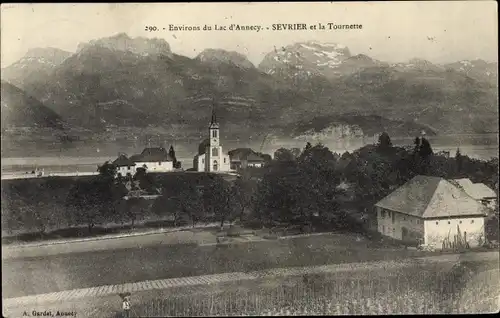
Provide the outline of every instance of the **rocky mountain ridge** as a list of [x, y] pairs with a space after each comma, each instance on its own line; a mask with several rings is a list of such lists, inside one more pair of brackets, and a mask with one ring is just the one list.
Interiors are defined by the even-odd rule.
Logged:
[[[348, 48], [339, 44], [326, 44], [312, 41], [298, 43], [269, 52], [256, 68], [243, 54], [216, 49], [207, 49], [193, 59], [171, 52], [169, 43], [161, 39], [131, 38], [123, 33], [112, 37], [94, 40], [79, 46], [77, 52], [51, 67], [51, 71], [42, 75], [23, 73], [10, 66], [1, 71], [3, 77], [36, 98], [74, 126], [80, 126], [97, 131], [114, 127], [169, 127], [173, 125], [190, 125], [194, 131], [204, 129], [215, 102], [219, 119], [234, 133], [251, 134], [257, 131], [280, 130], [284, 127], [300, 126], [299, 122], [324, 118], [333, 122], [356, 120], [364, 122], [362, 130], [368, 132], [383, 128], [398, 134], [411, 134], [422, 127], [440, 133], [494, 131], [498, 126], [497, 89], [490, 79], [495, 76], [490, 66], [476, 62], [473, 67], [466, 68], [462, 62], [441, 66], [419, 59], [413, 59], [406, 63], [392, 64], [376, 60], [364, 54], [352, 55]], [[381, 126], [372, 120], [361, 120], [370, 116], [379, 116], [387, 122]], [[463, 116], [466, 109], [470, 115]]]

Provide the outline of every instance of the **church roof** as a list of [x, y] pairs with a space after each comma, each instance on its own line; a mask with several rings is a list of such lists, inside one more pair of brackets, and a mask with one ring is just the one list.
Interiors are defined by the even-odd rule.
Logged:
[[482, 216], [486, 215], [485, 207], [477, 201], [471, 197], [462, 189], [451, 182], [442, 178], [418, 175], [375, 204], [375, 206], [393, 211], [424, 218], [450, 217], [457, 216], [471, 216], [473, 215]]
[[215, 106], [212, 111], [211, 121], [209, 127], [210, 128], [219, 128], [219, 125], [216, 117]]
[[206, 148], [210, 145], [210, 140], [207, 138], [206, 138], [199, 144], [198, 149], [198, 155], [201, 155], [205, 153], [206, 152]]

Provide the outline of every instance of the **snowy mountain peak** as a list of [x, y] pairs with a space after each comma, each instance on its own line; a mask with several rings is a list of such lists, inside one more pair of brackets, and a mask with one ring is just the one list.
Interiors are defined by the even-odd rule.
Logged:
[[274, 74], [277, 72], [282, 72], [292, 71], [293, 75], [329, 74], [335, 71], [343, 61], [351, 57], [351, 53], [347, 47], [341, 44], [329, 43], [322, 43], [314, 41], [296, 43], [285, 47], [277, 48], [267, 54], [259, 65], [259, 69], [269, 74]]

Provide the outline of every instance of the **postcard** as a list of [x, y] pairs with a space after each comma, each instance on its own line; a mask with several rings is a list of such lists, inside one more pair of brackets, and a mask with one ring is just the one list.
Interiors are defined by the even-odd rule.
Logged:
[[493, 1], [405, 1], [401, 2], [189, 3], [87, 3], [1, 4], [1, 118], [2, 308], [4, 317], [109, 317], [358, 315], [490, 313], [499, 311], [498, 117], [498, 40], [497, 3]]

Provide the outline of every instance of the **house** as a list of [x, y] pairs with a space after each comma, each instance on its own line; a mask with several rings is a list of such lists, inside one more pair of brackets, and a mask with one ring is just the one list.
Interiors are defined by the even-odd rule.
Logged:
[[132, 176], [135, 175], [136, 171], [136, 164], [124, 154], [120, 154], [117, 159], [112, 162], [112, 163], [116, 168], [116, 177]]
[[378, 231], [384, 235], [408, 243], [421, 243], [440, 248], [449, 246], [450, 242], [465, 242], [471, 247], [480, 245], [484, 240], [485, 234], [484, 221], [487, 208], [469, 195], [460, 187], [453, 182], [438, 177], [420, 176], [415, 177], [375, 204], [377, 215]]
[[208, 131], [210, 136], [199, 145], [198, 154], [193, 157], [193, 167], [195, 171], [216, 172], [223, 172], [230, 171], [230, 160], [229, 155], [225, 154], [220, 143], [220, 127], [215, 115], [215, 111], [213, 111], [211, 120]]
[[482, 183], [473, 183], [470, 179], [462, 178], [463, 179], [458, 179], [452, 180], [455, 182], [470, 196], [476, 200], [477, 200], [486, 206], [494, 210], [496, 207], [497, 194], [489, 187]]
[[249, 148], [238, 148], [232, 150], [228, 152], [230, 159], [230, 166], [232, 170], [243, 169], [250, 167], [260, 168], [264, 166], [265, 162], [265, 159]]
[[145, 168], [148, 173], [154, 173], [169, 172], [174, 170], [173, 162], [174, 160], [169, 154], [165, 148], [161, 147], [156, 147], [154, 148], [145, 148], [141, 154], [131, 156], [130, 160], [134, 162], [136, 166], [136, 170], [139, 168]]

